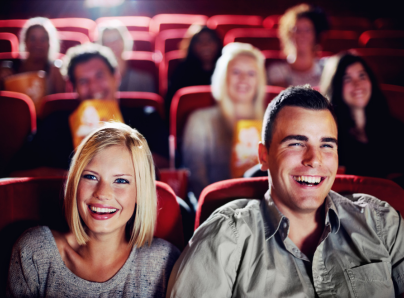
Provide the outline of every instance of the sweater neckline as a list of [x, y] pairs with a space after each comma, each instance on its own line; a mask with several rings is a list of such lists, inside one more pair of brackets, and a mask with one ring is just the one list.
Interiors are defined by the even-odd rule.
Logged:
[[46, 225], [45, 228], [46, 237], [49, 241], [51, 246], [51, 255], [53, 255], [56, 266], [62, 271], [61, 277], [67, 282], [77, 287], [83, 288], [87, 290], [96, 291], [100, 293], [103, 292], [107, 292], [113, 289], [117, 285], [122, 283], [125, 279], [128, 274], [128, 272], [134, 270], [132, 264], [137, 252], [136, 246], [133, 247], [131, 252], [128, 258], [123, 265], [115, 275], [108, 280], [104, 282], [94, 282], [86, 280], [77, 276], [65, 265], [57, 247], [56, 242], [51, 231]]

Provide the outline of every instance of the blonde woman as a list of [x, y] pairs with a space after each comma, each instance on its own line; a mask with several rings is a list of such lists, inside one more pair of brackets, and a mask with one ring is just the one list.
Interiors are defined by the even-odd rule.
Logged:
[[119, 91], [134, 91], [155, 92], [157, 91], [155, 82], [151, 74], [136, 69], [130, 68], [125, 57], [125, 52], [127, 53], [133, 50], [133, 40], [126, 26], [119, 20], [110, 20], [100, 23], [97, 27], [97, 35], [96, 42], [110, 48], [115, 55], [118, 63], [118, 68], [121, 75], [121, 81]]
[[223, 48], [222, 55], [218, 60], [212, 78], [212, 95], [217, 101], [218, 105], [197, 111], [191, 115], [185, 128], [183, 144], [183, 151], [184, 165], [191, 170], [190, 182], [191, 188], [195, 195], [199, 196], [202, 189], [211, 183], [230, 178], [230, 158], [234, 126], [238, 120], [251, 119], [262, 120], [264, 111], [265, 85], [266, 79], [264, 65], [264, 57], [259, 50], [249, 44], [239, 43], [232, 43]]
[[320, 41], [322, 32], [328, 29], [328, 23], [326, 17], [322, 11], [307, 4], [301, 4], [288, 9], [280, 19], [279, 32], [282, 49], [287, 59], [283, 62], [272, 63], [268, 70], [268, 84], [285, 87], [308, 84], [318, 87], [324, 64], [323, 60], [318, 59], [317, 55], [320, 48]]
[[65, 92], [65, 82], [60, 72], [61, 62], [60, 60], [56, 60], [60, 49], [60, 44], [57, 33], [57, 30], [49, 19], [41, 17], [36, 17], [28, 20], [25, 24], [20, 33], [20, 53], [26, 53], [26, 58], [19, 60], [15, 60], [11, 65], [4, 65], [0, 70], [0, 80], [4, 80], [8, 76], [15, 74], [34, 71], [40, 71], [42, 70], [46, 72], [46, 94]]
[[122, 123], [109, 123], [87, 137], [78, 148], [70, 168], [65, 189], [65, 214], [70, 231], [64, 234], [45, 227], [38, 227], [28, 230], [19, 240], [13, 249], [9, 272], [8, 295], [14, 297], [91, 297], [95, 296], [122, 297], [165, 297], [166, 286], [172, 267], [179, 255], [178, 249], [162, 239], [153, 239], [157, 208], [153, 160], [146, 141], [139, 132]]

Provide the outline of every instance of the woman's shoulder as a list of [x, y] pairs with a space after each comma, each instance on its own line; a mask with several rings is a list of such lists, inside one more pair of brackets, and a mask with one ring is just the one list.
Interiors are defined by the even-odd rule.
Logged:
[[[211, 121], [220, 117], [221, 117], [221, 113], [219, 108], [220, 107], [216, 105], [214, 106], [208, 107], [195, 110], [190, 116], [190, 119], [193, 119], [195, 122], [195, 118], [196, 119], [200, 121]], [[205, 123], [208, 124], [210, 123]]]
[[52, 244], [53, 240], [53, 236], [51, 230], [46, 226], [39, 226], [37, 227], [31, 228], [24, 232], [14, 245], [14, 250], [20, 254], [27, 255], [35, 256], [40, 259], [42, 255], [42, 257], [49, 257], [49, 252], [54, 248], [55, 248]]

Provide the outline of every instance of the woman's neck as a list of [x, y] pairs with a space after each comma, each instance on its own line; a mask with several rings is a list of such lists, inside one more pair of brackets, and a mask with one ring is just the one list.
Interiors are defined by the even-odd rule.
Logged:
[[357, 109], [353, 108], [352, 110], [351, 108], [351, 114], [355, 124], [355, 126], [351, 131], [351, 132], [355, 138], [359, 141], [363, 143], [368, 143], [368, 138], [366, 134], [365, 128], [366, 124], [366, 116], [365, 111], [363, 108]]
[[29, 57], [25, 60], [24, 60], [21, 66], [21, 72], [37, 71], [42, 70], [46, 70], [48, 61], [46, 60], [36, 60]]
[[311, 69], [313, 67], [316, 56], [314, 52], [312, 51], [306, 51], [304, 52], [298, 52], [296, 56], [296, 59], [291, 65], [294, 70], [301, 71], [307, 71]]

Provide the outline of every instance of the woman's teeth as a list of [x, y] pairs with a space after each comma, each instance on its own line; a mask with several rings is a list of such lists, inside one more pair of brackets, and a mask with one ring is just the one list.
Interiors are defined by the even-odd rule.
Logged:
[[102, 213], [100, 214], [107, 213], [113, 213], [117, 211], [117, 209], [111, 208], [102, 208], [91, 206], [90, 208], [93, 213]]
[[315, 185], [319, 184], [321, 181], [321, 177], [305, 176], [294, 176], [293, 179], [302, 184]]

